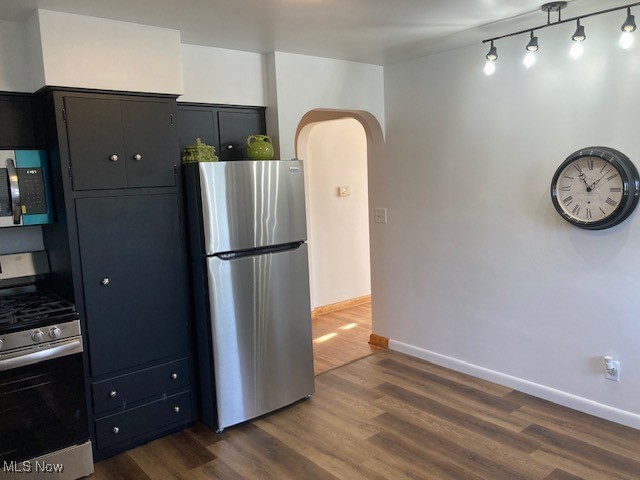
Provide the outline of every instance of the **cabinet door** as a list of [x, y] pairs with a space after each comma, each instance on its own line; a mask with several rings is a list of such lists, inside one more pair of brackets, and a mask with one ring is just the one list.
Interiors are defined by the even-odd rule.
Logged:
[[31, 99], [27, 97], [4, 95], [0, 97], [0, 145], [4, 148], [36, 148], [34, 124]]
[[220, 160], [243, 160], [247, 159], [246, 152], [246, 137], [250, 135], [261, 134], [265, 131], [263, 112], [255, 110], [218, 111], [218, 119], [220, 143]]
[[118, 188], [126, 188], [126, 177], [120, 101], [116, 100], [74, 97], [66, 97], [64, 101], [66, 111], [68, 140], [74, 190], [88, 190]]
[[91, 366], [93, 377], [187, 352], [187, 321], [188, 309], [184, 265], [179, 224], [179, 202], [176, 194], [160, 194], [76, 199], [76, 205]]
[[193, 107], [193, 108], [178, 106], [178, 121], [180, 132], [180, 145], [181, 155], [185, 148], [195, 144], [198, 137], [202, 142], [208, 145], [214, 146], [218, 145], [217, 136], [217, 127], [215, 111], [204, 107]]
[[144, 101], [122, 100], [121, 105], [125, 146], [127, 179], [128, 187], [142, 187], [175, 186], [175, 169], [179, 161], [177, 135], [172, 124], [172, 104], [165, 101]]

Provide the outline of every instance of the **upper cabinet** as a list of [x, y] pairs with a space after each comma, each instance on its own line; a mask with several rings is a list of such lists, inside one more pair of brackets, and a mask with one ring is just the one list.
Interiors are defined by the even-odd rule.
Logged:
[[79, 96], [66, 96], [64, 99], [73, 190], [90, 190], [174, 186], [176, 182], [176, 170], [179, 157], [174, 150], [177, 130], [174, 125], [175, 103], [161, 98], [134, 98], [120, 99]]
[[32, 96], [28, 94], [12, 93], [0, 94], [0, 147], [5, 148], [39, 148], [36, 141], [33, 103]]
[[248, 135], [266, 134], [265, 107], [229, 107], [214, 105], [178, 103], [178, 117], [180, 128], [180, 142], [182, 150], [195, 143], [196, 138], [200, 138], [203, 142], [216, 147], [216, 153], [220, 160], [224, 161], [243, 160], [247, 159], [246, 150], [246, 139]]

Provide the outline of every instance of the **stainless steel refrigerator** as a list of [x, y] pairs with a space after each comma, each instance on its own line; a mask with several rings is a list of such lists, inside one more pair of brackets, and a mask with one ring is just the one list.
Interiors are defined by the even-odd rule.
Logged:
[[303, 171], [301, 161], [268, 161], [207, 162], [185, 165], [185, 185], [189, 223], [200, 390], [201, 420], [209, 427], [220, 430], [276, 410], [314, 393], [313, 361]]

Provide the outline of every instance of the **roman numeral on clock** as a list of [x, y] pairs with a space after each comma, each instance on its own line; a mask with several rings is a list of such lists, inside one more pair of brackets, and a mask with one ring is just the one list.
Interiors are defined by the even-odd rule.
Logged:
[[579, 204], [576, 204], [573, 209], [572, 212], [575, 216], [578, 216], [581, 208]]
[[608, 197], [606, 201], [606, 203], [613, 207], [617, 206], [618, 202], [617, 202], [609, 197]]
[[563, 203], [567, 206], [569, 206], [572, 202], [572, 196], [569, 196], [564, 199], [563, 198]]
[[622, 190], [622, 188], [620, 187], [611, 187], [610, 190], [610, 192], [621, 192]]
[[594, 161], [595, 160], [591, 159], [587, 161], [587, 165], [589, 170], [593, 170], [594, 168]]
[[574, 166], [579, 173], [582, 174], [582, 170], [580, 166], [578, 164], [574, 164]]
[[618, 176], [617, 174], [614, 174], [612, 175], [608, 177], [607, 176], [607, 181], [609, 181]]
[[571, 186], [564, 186], [560, 188], [560, 191], [569, 191], [571, 190]]

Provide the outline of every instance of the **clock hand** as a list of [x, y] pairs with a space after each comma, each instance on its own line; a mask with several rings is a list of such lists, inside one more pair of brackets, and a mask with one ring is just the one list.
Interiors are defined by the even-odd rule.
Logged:
[[586, 176], [583, 172], [579, 175], [579, 179], [581, 179], [585, 185], [586, 187], [587, 192], [588, 192], [592, 191], [593, 187], [593, 185], [590, 186], [586, 181]]
[[591, 190], [593, 190], [598, 183], [612, 170], [610, 168], [604, 175], [590, 185]]

